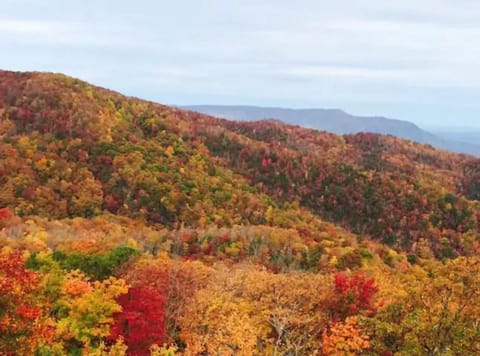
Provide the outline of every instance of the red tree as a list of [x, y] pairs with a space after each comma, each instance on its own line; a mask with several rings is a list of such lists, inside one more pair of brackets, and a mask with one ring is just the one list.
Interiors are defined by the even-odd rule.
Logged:
[[9, 209], [7, 208], [0, 208], [0, 221], [11, 218], [13, 215]]
[[0, 354], [5, 354], [28, 353], [33, 352], [39, 343], [48, 339], [51, 335], [51, 329], [40, 321], [43, 315], [42, 305], [38, 305], [41, 301], [40, 292], [39, 275], [35, 272], [26, 269], [24, 265], [24, 260], [21, 253], [14, 252], [6, 254], [0, 254]]
[[14, 214], [13, 215], [9, 208], [0, 208], [0, 229], [6, 227], [7, 227], [15, 223], [18, 218], [16, 218]]
[[354, 274], [350, 277], [343, 273], [337, 273], [334, 277], [334, 288], [335, 296], [333, 302], [332, 308], [335, 318], [339, 319], [343, 319], [347, 317], [361, 313], [370, 314], [375, 313], [375, 307], [374, 303], [376, 294], [378, 289], [375, 285], [374, 278], [368, 279], [362, 272]]
[[165, 297], [157, 291], [147, 286], [137, 286], [130, 289], [128, 293], [122, 296], [117, 300], [124, 310], [115, 315], [115, 322], [111, 330], [111, 340], [123, 337], [128, 347], [128, 355], [149, 355], [149, 349], [153, 344], [162, 345], [165, 339]]

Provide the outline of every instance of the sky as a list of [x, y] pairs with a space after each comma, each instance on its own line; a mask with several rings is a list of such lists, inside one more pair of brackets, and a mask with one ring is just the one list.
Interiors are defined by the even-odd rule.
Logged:
[[172, 105], [205, 104], [237, 104], [302, 108], [340, 108], [356, 115], [380, 115], [414, 122], [423, 127], [440, 127], [444, 126], [480, 128], [480, 0], [334, 0], [238, 0], [172, 0], [168, 1], [158, 0], [0, 0], [0, 69], [61, 72], [130, 95]]

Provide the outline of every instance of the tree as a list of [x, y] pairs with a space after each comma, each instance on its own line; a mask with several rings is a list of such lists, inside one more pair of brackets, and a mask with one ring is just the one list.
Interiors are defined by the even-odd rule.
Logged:
[[450, 259], [445, 265], [437, 263], [431, 263], [423, 270], [415, 266], [407, 273], [400, 275], [394, 280], [395, 290], [390, 292], [395, 294], [388, 304], [379, 309], [376, 315], [369, 317], [363, 317], [360, 321], [369, 334], [376, 336], [370, 340], [372, 348], [378, 354], [439, 355], [474, 355], [480, 353], [480, 330], [477, 323], [480, 318], [480, 309], [476, 301], [480, 298], [480, 261], [479, 257]]
[[120, 337], [124, 339], [128, 347], [128, 354], [135, 355], [149, 355], [150, 347], [155, 344], [162, 345], [165, 340], [165, 297], [158, 291], [146, 286], [137, 286], [129, 289], [128, 293], [118, 297], [117, 302], [122, 306], [122, 311], [113, 315], [115, 321], [111, 329], [110, 339], [114, 340]]
[[161, 254], [155, 259], [142, 259], [122, 274], [131, 286], [136, 287], [148, 288], [165, 297], [164, 317], [166, 330], [167, 341], [172, 342], [179, 341], [179, 319], [184, 315], [186, 306], [191, 300], [199, 289], [205, 287], [213, 270], [198, 261], [183, 261], [170, 259], [165, 254]]
[[358, 355], [370, 347], [369, 337], [359, 328], [357, 317], [349, 317], [343, 322], [339, 322], [333, 323], [329, 329], [325, 329], [322, 334], [322, 351], [325, 356], [335, 356]]
[[186, 307], [184, 315], [180, 320], [181, 336], [187, 346], [186, 351], [187, 355], [209, 354], [214, 355], [230, 355], [249, 356], [254, 354], [257, 342], [257, 336], [260, 328], [256, 325], [255, 310], [252, 304], [247, 300], [236, 297], [233, 293], [224, 291], [212, 285], [211, 288], [198, 291]]
[[360, 313], [368, 315], [374, 314], [376, 310], [375, 303], [375, 296], [378, 290], [373, 279], [367, 279], [363, 272], [358, 272], [349, 277], [343, 273], [337, 273], [334, 277], [334, 292], [332, 304], [332, 312], [335, 320], [344, 320], [346, 317], [356, 315]]
[[97, 280], [104, 280], [111, 276], [134, 256], [138, 254], [137, 250], [129, 247], [121, 246], [123, 247], [117, 247], [109, 253], [105, 255], [97, 255], [78, 253], [66, 254], [60, 251], [55, 251], [52, 256], [57, 261], [58, 261], [61, 267], [67, 270], [80, 270], [88, 276]]
[[36, 272], [25, 269], [24, 259], [21, 253], [17, 252], [10, 253], [0, 253], [0, 353], [10, 355], [18, 353], [25, 354], [33, 354], [37, 348], [43, 343], [51, 339], [53, 335], [52, 330], [52, 325], [48, 318], [48, 308], [41, 296], [41, 292], [40, 275]]
[[61, 286], [61, 293], [55, 303], [57, 314], [56, 333], [58, 338], [66, 344], [68, 349], [74, 350], [83, 348], [88, 349], [98, 347], [103, 339], [110, 335], [110, 327], [114, 320], [113, 315], [121, 311], [121, 306], [117, 303], [116, 299], [120, 296], [128, 291], [125, 281], [111, 277], [103, 281], [98, 281], [90, 282], [80, 271], [72, 271], [65, 276], [65, 280]]

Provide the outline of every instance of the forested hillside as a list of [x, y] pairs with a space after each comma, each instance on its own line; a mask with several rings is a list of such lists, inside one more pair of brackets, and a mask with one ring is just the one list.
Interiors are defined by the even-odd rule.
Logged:
[[229, 121], [128, 97], [58, 74], [0, 72], [0, 354], [43, 355], [384, 355], [479, 354], [480, 283], [480, 160], [387, 136], [362, 134], [340, 136], [272, 121], [246, 122]]

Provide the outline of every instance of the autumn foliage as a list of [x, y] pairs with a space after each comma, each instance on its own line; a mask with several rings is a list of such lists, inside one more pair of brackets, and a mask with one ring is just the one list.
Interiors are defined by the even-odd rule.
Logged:
[[41, 290], [40, 281], [40, 276], [35, 272], [26, 269], [24, 265], [24, 257], [19, 253], [9, 253], [5, 254], [0, 254], [0, 353], [9, 354], [14, 354], [20, 351], [27, 353], [32, 352], [43, 342], [47, 341], [51, 336], [51, 329], [45, 322], [46, 317], [44, 301], [36, 295]]
[[480, 354], [480, 258], [479, 160], [388, 136], [365, 133], [340, 136], [267, 120], [256, 122], [228, 121], [124, 96], [60, 74], [0, 72], [0, 355], [171, 355], [473, 355]]
[[333, 323], [329, 330], [325, 329], [322, 335], [323, 348], [322, 349], [324, 355], [335, 356], [339, 356], [360, 354], [370, 347], [369, 337], [358, 327], [358, 322], [356, 317], [349, 317], [343, 322]]
[[338, 273], [334, 275], [334, 293], [332, 306], [335, 317], [342, 320], [349, 316], [360, 314], [365, 314], [367, 315], [375, 313], [376, 308], [375, 303], [375, 297], [378, 290], [373, 279], [372, 278], [368, 279], [363, 273], [357, 273], [351, 276], [348, 276], [343, 273]]
[[114, 340], [120, 337], [124, 339], [129, 351], [127, 352], [132, 355], [149, 355], [149, 350], [152, 345], [162, 345], [165, 340], [165, 320], [164, 316], [165, 302], [165, 297], [157, 291], [147, 286], [138, 286], [129, 289], [128, 293], [118, 298], [118, 303], [122, 306], [122, 311], [114, 315], [114, 324], [112, 325], [110, 338]]

